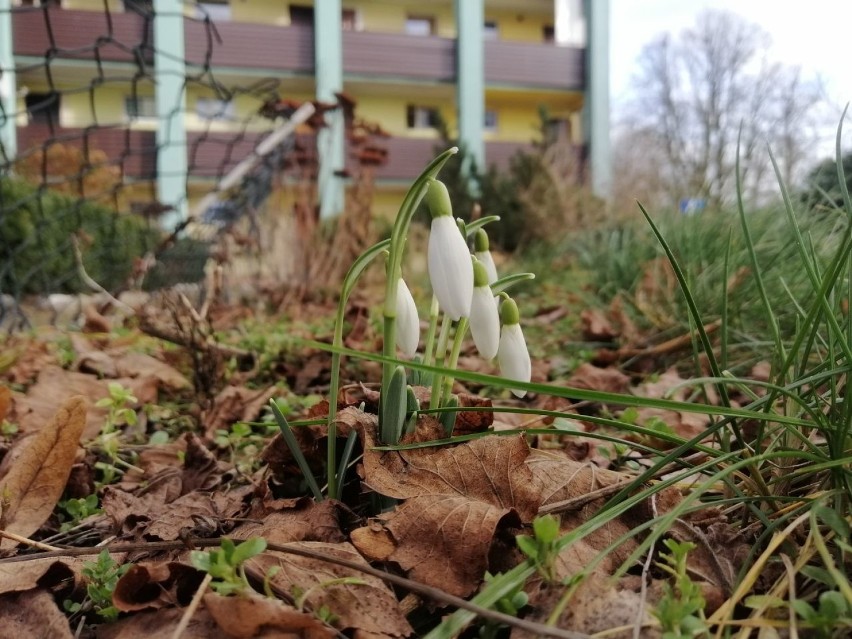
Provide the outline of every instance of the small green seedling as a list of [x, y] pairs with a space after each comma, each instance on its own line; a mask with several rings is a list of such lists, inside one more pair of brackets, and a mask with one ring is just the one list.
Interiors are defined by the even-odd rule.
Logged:
[[119, 616], [119, 610], [113, 605], [112, 596], [118, 581], [123, 574], [129, 569], [131, 564], [120, 565], [112, 558], [107, 550], [103, 550], [98, 556], [96, 561], [85, 562], [81, 572], [86, 581], [86, 599], [82, 602], [74, 602], [66, 599], [63, 603], [65, 610], [71, 613], [77, 613], [92, 608], [104, 621], [114, 621]]
[[245, 561], [260, 554], [266, 549], [267, 544], [264, 538], [251, 538], [237, 545], [231, 540], [224, 538], [219, 549], [212, 549], [208, 551], [192, 551], [190, 557], [192, 565], [197, 569], [208, 573], [214, 579], [209, 586], [220, 595], [227, 595], [243, 593], [250, 588], [243, 565]]
[[835, 636], [837, 632], [844, 628], [848, 631], [852, 621], [852, 608], [842, 594], [837, 591], [827, 591], [820, 594], [817, 607], [815, 607], [803, 599], [796, 599], [791, 602], [792, 607], [800, 618], [811, 627], [819, 639], [830, 639]]
[[688, 542], [680, 542], [667, 538], [663, 543], [670, 552], [660, 554], [662, 561], [655, 563], [659, 568], [673, 576], [674, 586], [668, 582], [664, 583], [662, 596], [656, 607], [652, 612], [659, 621], [663, 631], [662, 639], [676, 639], [696, 637], [707, 632], [707, 627], [703, 614], [705, 602], [699, 585], [694, 583], [687, 573], [687, 558], [689, 553], [696, 548], [695, 544]]
[[59, 506], [65, 511], [65, 515], [59, 514], [65, 521], [61, 524], [60, 531], [65, 532], [73, 528], [89, 516], [100, 514], [103, 512], [98, 506], [98, 496], [95, 494], [91, 494], [85, 497], [77, 499], [73, 498], [60, 502]]
[[135, 411], [131, 406], [137, 403], [137, 398], [133, 395], [131, 390], [116, 382], [108, 382], [108, 396], [97, 401], [95, 406], [108, 409], [107, 418], [101, 433], [110, 433], [115, 431], [122, 425], [134, 426], [137, 422], [137, 416]]
[[[522, 609], [529, 603], [529, 596], [523, 590], [524, 583], [521, 582], [510, 592], [496, 602], [494, 608], [498, 611], [513, 617], [517, 617]], [[508, 627], [507, 626], [492, 620], [484, 620], [479, 629], [479, 636], [483, 639], [495, 639], [500, 635], [500, 631]], [[485, 573], [485, 584], [491, 583], [494, 579], [494, 576], [487, 572]]]
[[555, 561], [558, 555], [558, 548], [556, 542], [559, 535], [559, 520], [552, 515], [545, 515], [537, 518], [532, 522], [534, 536], [522, 535], [515, 536], [519, 548], [534, 564], [542, 578], [549, 583], [555, 581]]

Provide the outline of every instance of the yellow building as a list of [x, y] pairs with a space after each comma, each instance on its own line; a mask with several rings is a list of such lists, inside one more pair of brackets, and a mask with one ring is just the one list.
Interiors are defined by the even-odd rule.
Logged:
[[[0, 0], [0, 163], [52, 139], [99, 148], [120, 165], [126, 180], [156, 180], [158, 201], [186, 215], [189, 191], [203, 192], [244, 157], [277, 124], [258, 114], [262, 106], [276, 100], [334, 102], [341, 91], [356, 102], [357, 117], [379, 124], [387, 134], [388, 162], [375, 173], [381, 202], [395, 206], [402, 190], [433, 156], [437, 138], [435, 123], [439, 115], [481, 168], [506, 165], [511, 154], [537, 137], [542, 106], [586, 158], [596, 191], [604, 194], [609, 178], [607, 66], [608, 0], [326, 0], [291, 2], [268, 0], [213, 0], [190, 6], [171, 0], [108, 0], [67, 0], [41, 7], [36, 0]], [[322, 214], [333, 215], [340, 210], [349, 156], [340, 108], [325, 115], [329, 126], [316, 137]]]

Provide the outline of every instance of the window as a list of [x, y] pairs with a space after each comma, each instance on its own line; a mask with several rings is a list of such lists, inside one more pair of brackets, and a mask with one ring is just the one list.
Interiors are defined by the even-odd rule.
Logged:
[[497, 131], [498, 127], [498, 115], [496, 111], [492, 110], [485, 110], [484, 115], [484, 129], [487, 131]]
[[60, 101], [60, 94], [53, 92], [41, 93], [29, 92], [25, 97], [25, 104], [29, 118], [31, 123], [42, 123], [58, 125], [59, 121]]
[[567, 118], [552, 118], [547, 121], [546, 131], [549, 143], [571, 140], [571, 121]]
[[555, 29], [553, 25], [547, 25], [543, 27], [543, 42], [548, 43], [555, 43]]
[[125, 11], [131, 11], [145, 16], [149, 16], [153, 15], [153, 0], [124, 0], [123, 3]]
[[411, 15], [406, 18], [405, 27], [405, 32], [407, 35], [420, 36], [430, 36], [434, 34], [435, 30], [435, 22], [433, 17], [425, 16], [413, 16]]
[[341, 22], [343, 31], [353, 31], [360, 30], [358, 23], [356, 9], [348, 9], [344, 8], [342, 11]]
[[495, 40], [499, 39], [499, 28], [498, 23], [494, 20], [486, 20], [483, 25], [483, 38], [486, 40]]
[[232, 100], [224, 100], [216, 98], [198, 98], [196, 102], [196, 114], [200, 119], [207, 120], [235, 120], [235, 108]]
[[407, 126], [411, 129], [416, 129], [433, 128], [438, 126], [440, 118], [438, 108], [421, 106], [409, 105], [407, 108]]
[[296, 5], [290, 5], [289, 8], [290, 22], [292, 26], [298, 26], [313, 27], [314, 21], [314, 10], [312, 6]]
[[151, 119], [156, 118], [156, 105], [154, 97], [150, 96], [129, 96], [125, 98], [125, 112], [127, 117], [131, 119]]
[[200, 19], [208, 18], [212, 21], [231, 21], [231, 8], [227, 0], [201, 0], [196, 7], [196, 17]]

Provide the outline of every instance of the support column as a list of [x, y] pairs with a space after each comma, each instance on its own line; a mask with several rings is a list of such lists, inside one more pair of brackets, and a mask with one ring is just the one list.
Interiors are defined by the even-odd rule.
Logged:
[[162, 217], [162, 224], [167, 229], [173, 229], [187, 218], [187, 142], [184, 118], [186, 113], [184, 25], [183, 4], [178, 0], [153, 0], [154, 15], [154, 30], [155, 100], [158, 125], [156, 133], [157, 155], [157, 197], [161, 204], [171, 206], [175, 209]]
[[586, 45], [586, 88], [583, 111], [583, 124], [584, 136], [588, 151], [588, 162], [591, 173], [591, 184], [594, 193], [600, 197], [606, 198], [610, 195], [612, 179], [610, 136], [609, 56], [609, 0], [584, 0], [587, 30]]
[[0, 163], [11, 160], [16, 156], [17, 148], [16, 130], [17, 90], [14, 57], [13, 53], [11, 0], [0, 0]]
[[[486, 171], [485, 144], [483, 136], [485, 111], [484, 52], [483, 26], [484, 22], [484, 0], [455, 0], [455, 6], [457, 33], [457, 48], [456, 55], [458, 131], [459, 143], [466, 151], [479, 172]], [[471, 171], [471, 165], [462, 167], [466, 171]]]
[[[322, 0], [315, 3], [314, 37], [315, 57], [316, 97], [318, 101], [331, 103], [338, 102], [335, 93], [343, 91], [342, 37], [341, 0]], [[344, 123], [343, 114], [340, 108], [325, 114], [327, 126], [319, 131], [317, 140], [319, 161], [318, 188], [320, 203], [320, 217], [324, 219], [339, 215], [343, 211], [344, 203], [343, 178], [334, 173], [344, 168]]]

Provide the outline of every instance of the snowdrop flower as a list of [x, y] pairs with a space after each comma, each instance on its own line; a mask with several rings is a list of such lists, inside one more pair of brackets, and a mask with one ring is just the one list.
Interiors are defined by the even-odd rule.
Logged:
[[[500, 313], [503, 325], [501, 332], [498, 353], [498, 361], [501, 373], [504, 377], [518, 381], [529, 382], [531, 378], [531, 360], [519, 322], [519, 313], [516, 303], [510, 298], [506, 298], [500, 306]], [[512, 393], [519, 398], [526, 396], [526, 390], [511, 389]]]
[[413, 357], [418, 347], [420, 330], [419, 319], [415, 303], [411, 293], [403, 278], [399, 277], [397, 281], [396, 310], [397, 321], [396, 332], [396, 343], [402, 353], [408, 357]]
[[433, 289], [441, 308], [453, 320], [469, 317], [473, 290], [473, 269], [469, 250], [467, 244], [451, 214], [451, 206], [446, 186], [440, 182], [433, 179], [425, 196], [432, 216], [431, 229], [428, 246], [428, 270]]
[[480, 228], [475, 235], [474, 241], [475, 257], [484, 265], [488, 278], [488, 284], [490, 285], [497, 281], [498, 277], [496, 267], [493, 258], [489, 249], [489, 239], [485, 230]]
[[500, 324], [497, 300], [490, 287], [485, 265], [474, 258], [473, 262], [474, 278], [474, 290], [471, 304], [470, 321], [470, 326], [473, 339], [478, 351], [483, 358], [490, 360], [497, 355], [500, 339]]

